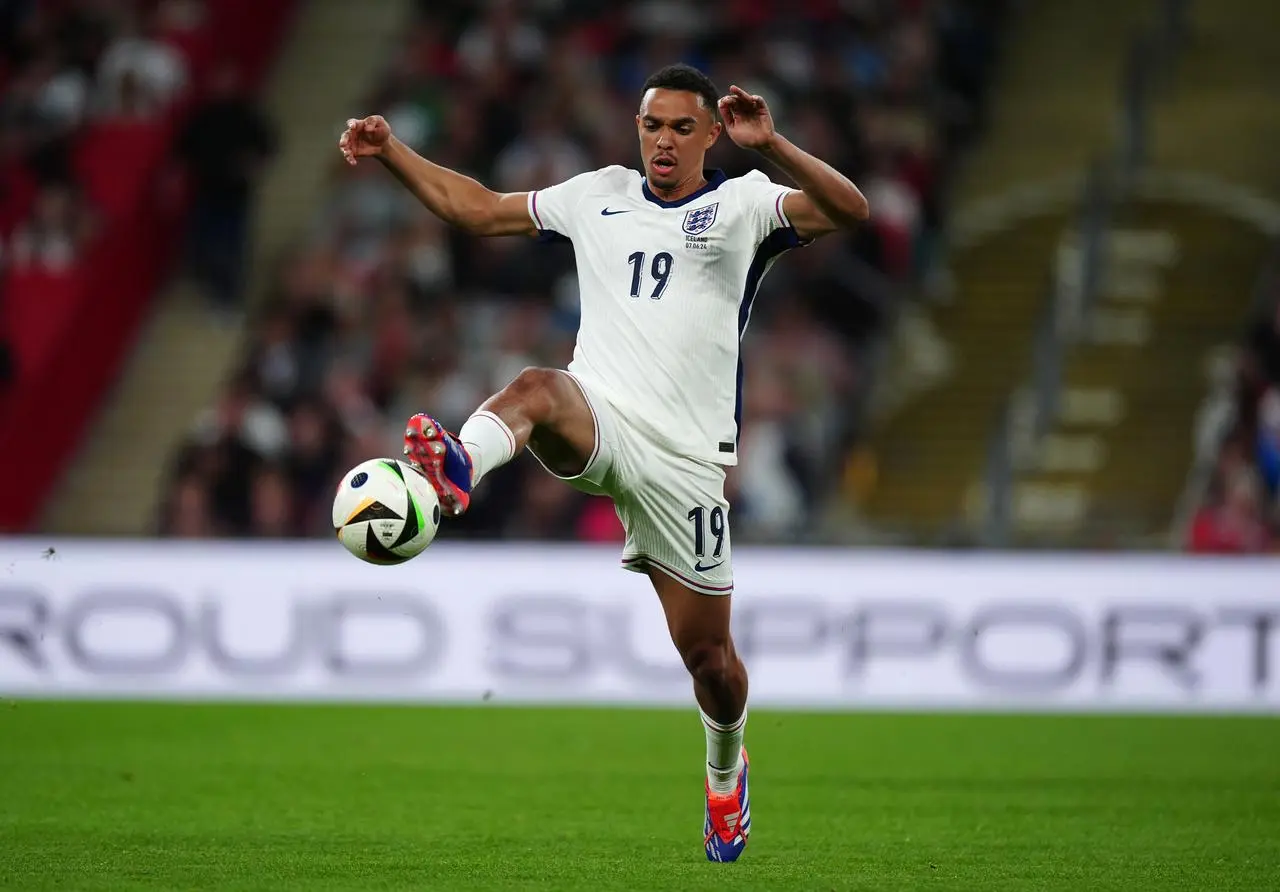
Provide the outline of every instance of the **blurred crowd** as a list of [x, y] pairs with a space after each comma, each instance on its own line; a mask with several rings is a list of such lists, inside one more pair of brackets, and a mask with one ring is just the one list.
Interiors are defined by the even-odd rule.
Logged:
[[1218, 554], [1280, 553], [1280, 274], [1272, 277], [1265, 310], [1249, 329], [1231, 360], [1223, 365], [1223, 387], [1220, 399], [1208, 403], [1201, 421], [1203, 448], [1216, 451], [1206, 499], [1191, 523], [1187, 548], [1195, 553]]
[[[238, 286], [229, 271], [240, 268], [248, 206], [242, 199], [273, 149], [271, 129], [242, 90], [242, 74], [214, 28], [219, 9], [208, 0], [5, 0], [0, 3], [0, 282], [0, 301], [39, 298], [21, 291], [27, 282], [68, 277], [84, 262], [96, 236], [124, 223], [138, 202], [191, 203], [192, 231], [186, 239], [190, 272], [224, 306], [236, 298]], [[0, 330], [0, 381], [13, 369]], [[157, 177], [152, 192], [153, 162], [170, 175]]]
[[99, 119], [159, 115], [182, 92], [189, 73], [177, 45], [192, 6], [199, 15], [199, 3], [162, 2], [148, 13], [132, 3], [44, 3], [28, 0], [0, 4], [0, 262], [8, 269], [34, 267], [62, 270], [72, 265], [96, 228], [98, 212], [85, 197], [81, 173], [75, 162], [75, 145], [86, 124]]
[[[871, 379], [868, 348], [891, 321], [894, 305], [927, 277], [944, 224], [951, 168], [983, 125], [984, 97], [1006, 4], [995, 0], [732, 0], [721, 2], [566, 0], [472, 2], [424, 0], [360, 113], [383, 113], [401, 139], [438, 163], [469, 173], [499, 191], [534, 190], [603, 164], [639, 165], [633, 119], [646, 74], [670, 62], [685, 61], [707, 71], [723, 92], [732, 82], [767, 98], [781, 132], [853, 177], [870, 199], [874, 220], [858, 233], [830, 237], [783, 258], [764, 282], [744, 346], [747, 374], [741, 463], [731, 477], [735, 537], [781, 540], [809, 537], [822, 502], [839, 494], [838, 478], [859, 435], [860, 409]], [[170, 536], [331, 536], [329, 513], [334, 484], [345, 469], [371, 456], [397, 454], [405, 418], [428, 409], [455, 430], [478, 404], [529, 364], [563, 367], [570, 357], [579, 310], [572, 250], [523, 239], [469, 239], [435, 221], [378, 163], [344, 167], [335, 146], [332, 183], [310, 231], [281, 265], [270, 297], [255, 313], [245, 360], [217, 402], [199, 419], [176, 461], [159, 525]], [[622, 534], [609, 503], [577, 494], [522, 457], [486, 478], [466, 516], [441, 534], [615, 541]], [[780, 179], [762, 160], [721, 139], [708, 161], [733, 176], [757, 167]]]

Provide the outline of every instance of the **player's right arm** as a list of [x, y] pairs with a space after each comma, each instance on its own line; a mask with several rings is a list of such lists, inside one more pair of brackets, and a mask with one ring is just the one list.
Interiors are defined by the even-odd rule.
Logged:
[[497, 193], [472, 178], [429, 161], [395, 138], [383, 116], [375, 115], [360, 119], [350, 119], [339, 141], [339, 146], [347, 162], [354, 166], [360, 158], [373, 157], [383, 164], [431, 212], [446, 222], [472, 234], [481, 236], [532, 235], [538, 233], [528, 209], [528, 193]]

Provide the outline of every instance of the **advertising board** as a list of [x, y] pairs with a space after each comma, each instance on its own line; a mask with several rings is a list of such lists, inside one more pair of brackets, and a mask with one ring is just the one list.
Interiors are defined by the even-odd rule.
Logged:
[[[11, 697], [113, 697], [387, 701], [690, 704], [691, 690], [646, 579], [620, 570], [612, 547], [440, 544], [398, 568], [366, 566], [330, 543], [61, 542], [49, 554], [39, 539], [0, 542], [0, 694]], [[751, 675], [751, 701], [757, 707], [1229, 711], [1280, 711], [1280, 560], [1215, 560], [1152, 556], [1009, 556], [992, 554], [744, 548], [735, 551], [734, 635]]]

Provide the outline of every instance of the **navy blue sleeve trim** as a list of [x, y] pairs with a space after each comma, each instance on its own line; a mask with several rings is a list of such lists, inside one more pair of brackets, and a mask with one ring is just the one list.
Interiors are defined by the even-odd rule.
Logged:
[[811, 243], [813, 239], [805, 240], [800, 237], [797, 230], [793, 226], [781, 227], [774, 231], [766, 241], [770, 241], [776, 246], [775, 250], [779, 252], [804, 246]]

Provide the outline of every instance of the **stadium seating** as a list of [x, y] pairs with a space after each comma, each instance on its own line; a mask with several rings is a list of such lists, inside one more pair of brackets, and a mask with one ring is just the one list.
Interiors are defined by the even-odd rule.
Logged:
[[902, 529], [926, 536], [940, 535], [962, 521], [967, 492], [979, 482], [990, 437], [998, 413], [1012, 386], [1025, 376], [1031, 360], [1032, 343], [1027, 333], [1034, 330], [1047, 288], [1046, 266], [1068, 218], [1059, 212], [1025, 221], [954, 257], [952, 265], [957, 297], [954, 303], [936, 308], [932, 317], [955, 351], [955, 369], [949, 378], [895, 415], [873, 441], [879, 458], [879, 484], [863, 506], [868, 517], [884, 527]]
[[[1029, 335], [1044, 316], [1052, 273], [1078, 219], [1080, 190], [1061, 175], [1082, 175], [1096, 159], [1113, 155], [1113, 121], [1132, 28], [1115, 28], [1114, 15], [1150, 28], [1159, 5], [1090, 3], [1026, 8], [1011, 39], [1008, 80], [991, 133], [958, 186], [964, 207], [987, 214], [951, 253], [956, 299], [933, 310], [931, 318], [956, 355], [952, 377], [891, 419], [878, 439], [880, 483], [865, 506], [872, 521], [932, 538], [972, 542], [980, 534], [990, 453], [1000, 412], [1018, 389], [1033, 385], [1036, 364]], [[1190, 429], [1202, 388], [1202, 369], [1209, 351], [1228, 340], [1249, 305], [1252, 281], [1266, 252], [1261, 233], [1207, 200], [1191, 201], [1157, 185], [1120, 195], [1110, 210], [1102, 247], [1103, 279], [1085, 339], [1067, 352], [1059, 392], [1060, 413], [1023, 467], [1015, 468], [1012, 484], [1013, 543], [1099, 547], [1164, 545], [1192, 459]], [[1222, 132], [1231, 113], [1243, 114], [1268, 86], [1269, 53], [1252, 6], [1235, 2], [1194, 6], [1192, 32], [1177, 72], [1152, 79], [1147, 166], [1157, 174], [1182, 170], [1224, 178], [1207, 192], [1225, 193], [1222, 183], [1274, 194], [1278, 180], [1271, 139], [1207, 140], [1205, 135]], [[1087, 59], [1076, 51], [1085, 42], [1091, 47]]]
[[[264, 74], [290, 16], [291, 2], [263, 4], [242, 0], [220, 0], [216, 3], [171, 4], [204, 16], [196, 27], [162, 27], [156, 37], [184, 54], [192, 87], [159, 112], [135, 115], [92, 115], [72, 136], [67, 168], [96, 222], [95, 233], [71, 267], [63, 269], [22, 268], [11, 262], [5, 265], [0, 330], [14, 347], [14, 383], [0, 409], [0, 466], [23, 469], [11, 477], [0, 511], [0, 529], [26, 529], [112, 382], [133, 335], [174, 254], [184, 208], [181, 190], [165, 189], [171, 138], [215, 56], [235, 60], [253, 84]], [[3, 203], [10, 233], [20, 224], [36, 197], [19, 170], [8, 175], [20, 185]], [[44, 15], [73, 14], [57, 4], [44, 4]], [[143, 12], [165, 11], [166, 4], [136, 4]]]

